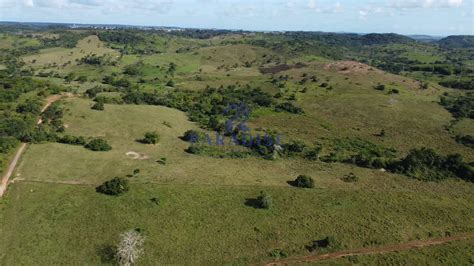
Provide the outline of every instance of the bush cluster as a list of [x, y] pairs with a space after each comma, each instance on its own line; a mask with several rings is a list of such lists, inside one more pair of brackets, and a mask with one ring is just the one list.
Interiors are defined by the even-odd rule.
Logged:
[[128, 191], [129, 191], [129, 184], [128, 180], [119, 177], [115, 177], [115, 178], [105, 182], [96, 188], [96, 191], [103, 194], [116, 196], [124, 193]]
[[101, 139], [93, 139], [84, 146], [84, 147], [93, 151], [108, 151], [112, 149], [112, 148], [105, 140]]
[[301, 188], [314, 188], [314, 182], [313, 178], [310, 177], [306, 175], [299, 175], [294, 181], [294, 186]]

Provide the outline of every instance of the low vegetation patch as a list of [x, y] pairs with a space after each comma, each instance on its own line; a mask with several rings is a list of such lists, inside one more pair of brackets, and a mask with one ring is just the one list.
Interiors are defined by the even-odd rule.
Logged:
[[160, 140], [160, 136], [158, 132], [154, 131], [150, 132], [145, 133], [144, 138], [140, 139], [139, 142], [146, 144], [157, 144]]
[[93, 139], [84, 146], [86, 148], [93, 151], [108, 151], [112, 149], [112, 148], [105, 140], [101, 139]]
[[299, 175], [292, 183], [293, 186], [301, 188], [314, 188], [314, 181], [312, 177], [305, 175]]
[[116, 196], [124, 193], [128, 191], [129, 191], [129, 184], [128, 180], [125, 179], [120, 177], [116, 177], [106, 182], [96, 188], [96, 191], [103, 194]]
[[438, 181], [453, 177], [457, 177], [474, 183], [474, 168], [464, 161], [461, 155], [456, 154], [445, 156], [437, 154], [434, 150], [427, 148], [422, 148], [420, 149], [414, 149], [404, 158], [398, 161], [394, 162], [390, 165], [390, 170], [395, 172], [404, 174], [414, 178], [426, 181]]

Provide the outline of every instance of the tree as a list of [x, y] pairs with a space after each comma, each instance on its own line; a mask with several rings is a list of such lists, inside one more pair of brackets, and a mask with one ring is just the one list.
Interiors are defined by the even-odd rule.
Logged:
[[158, 143], [160, 139], [160, 135], [156, 132], [149, 132], [145, 133], [144, 137], [140, 142], [147, 144], [154, 144]]
[[295, 179], [294, 184], [294, 186], [302, 188], [314, 188], [314, 181], [311, 177], [304, 175], [300, 175]]
[[129, 191], [129, 185], [128, 180], [119, 177], [115, 177], [115, 178], [105, 182], [96, 188], [96, 192], [108, 195], [117, 196], [126, 192]]
[[120, 242], [117, 247], [116, 256], [117, 262], [121, 265], [128, 266], [134, 264], [138, 258], [143, 252], [143, 247], [144, 239], [141, 235], [137, 230], [130, 230], [125, 232], [120, 235]]

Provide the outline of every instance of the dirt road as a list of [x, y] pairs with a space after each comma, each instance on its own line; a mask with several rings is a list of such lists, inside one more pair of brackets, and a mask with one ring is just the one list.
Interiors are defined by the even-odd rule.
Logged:
[[[7, 170], [6, 171], [2, 177], [0, 185], [0, 198], [1, 198], [6, 190], [10, 178], [22, 154], [26, 148], [27, 144], [28, 143], [22, 143], [15, 154], [15, 155], [13, 159], [8, 166]], [[60, 99], [63, 95], [52, 95], [47, 98], [45, 104], [41, 110], [41, 113], [45, 111], [51, 104]], [[38, 125], [42, 123], [42, 121], [40, 117], [37, 122]]]
[[410, 242], [398, 244], [375, 247], [362, 248], [358, 249], [342, 251], [332, 253], [320, 254], [303, 257], [299, 257], [289, 258], [271, 262], [266, 265], [276, 265], [293, 264], [325, 260], [334, 259], [350, 256], [359, 255], [381, 254], [400, 251], [416, 249], [422, 248], [424, 247], [442, 244], [458, 240], [466, 239], [474, 237], [474, 233], [466, 233], [455, 236], [444, 237], [435, 239], [422, 240], [418, 240]]

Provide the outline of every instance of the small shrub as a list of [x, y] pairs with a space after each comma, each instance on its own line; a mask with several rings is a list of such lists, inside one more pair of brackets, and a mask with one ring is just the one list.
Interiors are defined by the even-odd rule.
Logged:
[[159, 205], [159, 199], [156, 197], [154, 197], [149, 200], [156, 205]]
[[379, 84], [373, 88], [380, 91], [384, 91], [386, 87], [386, 86], [382, 84]]
[[161, 159], [157, 161], [159, 163], [163, 165], [166, 165], [167, 161], [167, 158], [165, 157], [161, 157], [163, 158], [159, 158]]
[[347, 182], [357, 182], [359, 180], [358, 176], [357, 176], [353, 173], [352, 172], [348, 174], [341, 178], [342, 181]]
[[271, 196], [266, 193], [262, 191], [258, 197], [256, 199], [256, 207], [262, 209], [267, 209], [271, 208], [272, 204], [272, 200]]
[[112, 149], [112, 148], [105, 140], [101, 139], [94, 139], [92, 140], [84, 146], [86, 148], [93, 151], [108, 151]]
[[307, 249], [311, 252], [318, 250], [327, 249], [335, 249], [339, 247], [341, 245], [335, 241], [334, 237], [330, 236], [323, 239], [313, 241], [308, 247], [307, 245]]
[[146, 134], [145, 132], [144, 138], [139, 141], [146, 144], [154, 144], [158, 143], [160, 139], [160, 135], [156, 132], [147, 132]]
[[284, 251], [280, 249], [276, 249], [272, 251], [268, 254], [273, 258], [276, 259], [284, 258], [288, 257], [288, 256], [287, 252]]
[[284, 147], [285, 151], [289, 154], [299, 153], [303, 152], [306, 146], [306, 145], [303, 141], [297, 140], [291, 140], [290, 143], [284, 145]]
[[471, 148], [474, 148], [474, 136], [468, 135], [463, 135], [465, 136], [459, 135], [457, 136], [456, 137], [456, 141], [459, 143]]
[[302, 188], [314, 188], [314, 181], [311, 177], [304, 175], [299, 175], [294, 181], [294, 186]]
[[166, 86], [170, 87], [174, 87], [175, 85], [174, 81], [173, 80], [169, 80], [166, 84]]
[[91, 108], [91, 109], [96, 110], [103, 111], [104, 109], [104, 103], [101, 101], [99, 101], [95, 103]]
[[115, 195], [113, 196], [119, 195], [128, 191], [129, 191], [129, 187], [128, 180], [118, 177], [116, 177], [111, 180], [105, 182], [101, 185], [96, 188], [96, 192], [108, 195]]
[[185, 132], [182, 138], [183, 140], [188, 141], [194, 143], [198, 142], [200, 140], [200, 136], [201, 134], [197, 131], [193, 130], [189, 130]]
[[308, 160], [310, 160], [315, 161], [319, 159], [322, 149], [319, 145], [318, 147], [313, 148], [309, 150], [306, 152], [305, 153], [303, 157]]

